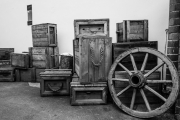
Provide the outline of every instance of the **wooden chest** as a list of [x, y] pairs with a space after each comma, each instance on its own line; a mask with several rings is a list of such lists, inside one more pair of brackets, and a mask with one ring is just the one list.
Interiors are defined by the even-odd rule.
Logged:
[[94, 104], [92, 105], [97, 104], [106, 104], [107, 102], [107, 83], [105, 82], [89, 84], [82, 84], [79, 82], [71, 82], [71, 86], [70, 103], [72, 105], [87, 105]]
[[14, 68], [10, 67], [6, 67], [4, 68], [0, 68], [0, 82], [13, 82], [14, 80]]
[[41, 76], [40, 78], [40, 73], [43, 72], [45, 72], [45, 69], [40, 69], [36, 68], [35, 70], [35, 74], [36, 82], [41, 82], [42, 80]]
[[70, 69], [46, 69], [45, 72], [41, 72], [40, 75], [40, 76], [42, 79], [42, 81], [40, 83], [40, 92], [41, 96], [45, 96], [60, 95], [69, 95], [70, 93], [70, 83], [72, 79], [72, 70]]
[[41, 69], [44, 68], [44, 69], [47, 68], [45, 69], [54, 68], [58, 68], [59, 66], [59, 51], [58, 47], [29, 47], [30, 63], [30, 67], [41, 68]]
[[23, 53], [11, 53], [11, 66], [17, 68], [22, 68], [26, 69], [30, 67], [29, 60], [29, 54]]
[[[148, 47], [156, 49], [158, 49], [158, 42], [156, 41], [145, 41], [143, 42], [133, 42], [117, 43], [113, 43], [112, 46], [112, 51], [113, 61], [121, 54], [127, 50], [135, 47]], [[138, 70], [140, 70], [145, 57], [145, 53], [134, 53], [136, 54], [132, 54], [135, 60]], [[151, 54], [150, 54], [148, 58], [147, 64], [145, 70], [149, 70], [153, 68], [157, 65], [157, 57]], [[131, 61], [130, 56], [126, 57], [123, 61], [122, 59], [121, 63], [130, 70], [133, 70], [132, 62]], [[116, 70], [121, 70], [119, 71], [124, 70], [118, 66], [117, 66]]]
[[108, 73], [112, 63], [112, 53], [111, 55], [112, 47], [112, 38], [108, 37], [80, 37], [82, 38], [78, 38], [73, 41], [74, 62], [74, 71], [78, 74], [80, 83], [81, 82], [98, 82], [107, 81], [107, 79]]
[[32, 33], [33, 47], [47, 47], [52, 46], [56, 47], [57, 45], [57, 25], [55, 24], [46, 23], [44, 24], [32, 25]]
[[35, 68], [29, 68], [27, 69], [16, 69], [15, 72], [15, 78], [17, 82], [35, 82], [36, 80], [35, 72]]
[[0, 67], [10, 67], [11, 66], [10, 59], [10, 53], [14, 52], [14, 48], [0, 48]]
[[74, 20], [74, 28], [75, 38], [78, 38], [84, 36], [104, 36], [109, 37], [109, 19], [77, 19], [79, 20]]
[[148, 20], [125, 20], [121, 23], [117, 23], [116, 26], [117, 42], [128, 42], [143, 41], [148, 41]]

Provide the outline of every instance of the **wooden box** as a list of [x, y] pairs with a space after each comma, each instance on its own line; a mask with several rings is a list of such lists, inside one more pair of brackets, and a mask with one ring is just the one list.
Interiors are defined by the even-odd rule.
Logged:
[[74, 20], [74, 28], [75, 38], [78, 38], [84, 36], [104, 36], [109, 37], [109, 19], [76, 19], [78, 20]]
[[40, 68], [43, 69], [41, 68], [45, 69], [46, 67], [46, 69], [53, 68], [58, 68], [59, 66], [59, 51], [58, 47], [29, 47], [30, 63], [30, 67]]
[[148, 20], [125, 20], [121, 23], [117, 23], [116, 26], [117, 42], [128, 42], [143, 41], [148, 41]]
[[14, 80], [14, 68], [10, 67], [6, 67], [4, 68], [0, 68], [0, 82], [13, 82]]
[[45, 72], [41, 72], [40, 75], [40, 76], [42, 79], [42, 81], [40, 83], [40, 92], [41, 96], [45, 96], [62, 95], [69, 95], [70, 93], [70, 83], [72, 79], [72, 70], [70, 69], [46, 69]]
[[10, 67], [11, 66], [10, 61], [10, 53], [14, 52], [14, 48], [0, 48], [0, 67]]
[[45, 24], [32, 25], [32, 33], [33, 47], [47, 47], [51, 46], [56, 47], [57, 45], [57, 26], [56, 24], [44, 23]]
[[17, 82], [35, 82], [36, 80], [35, 72], [35, 68], [29, 68], [27, 69], [16, 69], [15, 72], [15, 78]]
[[105, 82], [89, 84], [82, 84], [79, 82], [71, 82], [71, 86], [69, 87], [71, 87], [70, 102], [71, 105], [89, 105], [94, 104], [92, 105], [97, 104], [106, 104], [107, 102], [107, 83]]
[[[112, 52], [113, 50], [112, 57], [114, 62], [116, 58], [121, 54], [127, 50], [135, 47], [149, 47], [151, 48], [158, 49], [158, 42], [156, 41], [145, 41], [143, 42], [133, 42], [117, 43], [113, 43], [112, 46]], [[134, 53], [136, 54], [132, 54], [135, 60], [137, 68], [139, 69], [137, 70], [140, 70], [145, 57], [145, 53]], [[157, 57], [151, 54], [150, 53], [148, 59], [145, 70], [149, 70], [153, 68], [157, 65]], [[127, 57], [121, 61], [122, 64], [130, 70], [133, 70], [132, 62], [131, 61], [130, 56]], [[122, 69], [118, 66], [117, 65], [116, 70], [121, 70], [119, 71], [124, 70]]]
[[111, 61], [112, 59], [112, 53], [111, 55], [112, 47], [112, 38], [108, 37], [80, 37], [82, 38], [78, 38], [73, 41], [74, 62], [74, 71], [78, 74], [79, 78], [79, 82], [98, 82], [107, 81], [107, 79], [108, 73], [112, 63]]
[[41, 76], [40, 78], [40, 73], [43, 72], [45, 72], [45, 69], [37, 69], [36, 67], [35, 72], [36, 83], [37, 82], [41, 82], [42, 80]]
[[29, 60], [29, 54], [23, 53], [11, 53], [11, 66], [17, 68], [25, 68], [26, 69], [30, 67]]

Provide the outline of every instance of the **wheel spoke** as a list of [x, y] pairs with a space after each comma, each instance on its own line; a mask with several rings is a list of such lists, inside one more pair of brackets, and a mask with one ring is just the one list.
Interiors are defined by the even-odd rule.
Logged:
[[133, 75], [132, 74], [125, 66], [120, 63], [118, 63], [129, 75]]
[[136, 91], [137, 91], [134, 87], [133, 92], [133, 93], [131, 101], [130, 109], [133, 109], [135, 100], [136, 95]]
[[113, 78], [110, 80], [117, 81], [124, 82], [128, 82], [130, 80], [128, 79], [123, 79], [117, 78]]
[[172, 83], [172, 80], [147, 80], [147, 83]]
[[161, 66], [165, 64], [163, 61], [162, 63], [158, 65], [151, 70], [149, 72], [144, 75], [144, 77], [148, 77], [150, 75], [155, 71], [161, 67]]
[[130, 54], [131, 61], [135, 72], [136, 74], [138, 70], [137, 69], [137, 68], [134, 58], [132, 54]]
[[147, 63], [148, 57], [149, 54], [147, 52], [143, 62], [141, 69], [141, 71], [144, 71], [145, 68]]
[[153, 93], [165, 102], [166, 102], [167, 99], [165, 98], [157, 92], [148, 86], [146, 84], [145, 88]]
[[121, 91], [117, 94], [117, 97], [121, 95], [122, 94], [131, 87], [130, 85], [128, 86]]
[[140, 89], [140, 92], [144, 100], [146, 106], [149, 112], [150, 110], [151, 112], [151, 109], [148, 101], [143, 90], [144, 89]]

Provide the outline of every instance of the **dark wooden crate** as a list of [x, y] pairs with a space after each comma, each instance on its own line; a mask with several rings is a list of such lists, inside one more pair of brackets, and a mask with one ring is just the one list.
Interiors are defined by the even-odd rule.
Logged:
[[41, 68], [42, 70], [42, 68], [46, 69], [53, 68], [58, 68], [59, 66], [59, 51], [58, 47], [29, 47], [30, 63], [30, 67]]
[[15, 78], [17, 82], [35, 82], [36, 81], [35, 68], [30, 68], [26, 69], [16, 69], [15, 72]]
[[40, 76], [41, 71], [42, 72], [45, 72], [45, 69], [40, 69], [36, 68], [35, 70], [35, 74], [36, 82], [40, 82], [39, 83], [43, 80]]
[[42, 24], [32, 25], [32, 33], [33, 47], [49, 47], [51, 46], [56, 47], [57, 45], [57, 25], [55, 24], [46, 23]]
[[[133, 42], [117, 43], [113, 43], [112, 46], [112, 52], [113, 60], [111, 61], [115, 61], [116, 58], [121, 54], [127, 50], [135, 47], [148, 47], [156, 49], [158, 49], [158, 42], [156, 41], [144, 41], [140, 42]], [[137, 68], [140, 70], [141, 67], [145, 57], [145, 53], [134, 53], [136, 54], [132, 54], [135, 60]], [[151, 54], [149, 54], [149, 55], [146, 67], [146, 68], [144, 69], [149, 70], [153, 68], [157, 65], [157, 57]], [[133, 70], [132, 62], [131, 61], [130, 56], [129, 56], [125, 58], [121, 61], [122, 64], [130, 70]], [[123, 70], [122, 71], [124, 70], [119, 66], [117, 66], [116, 70], [121, 70], [119, 71]]]
[[14, 82], [14, 68], [10, 67], [6, 67], [4, 68], [0, 68], [0, 82]]
[[42, 79], [42, 81], [40, 83], [40, 90], [41, 88], [40, 92], [41, 96], [45, 96], [62, 95], [69, 95], [70, 93], [70, 83], [72, 79], [72, 70], [70, 69], [46, 69], [45, 72], [41, 72], [40, 75], [40, 76]]
[[10, 61], [11, 61], [10, 58], [10, 53], [14, 52], [14, 48], [0, 48], [0, 67], [10, 67], [11, 66]]
[[128, 42], [143, 41], [148, 41], [148, 20], [125, 20], [121, 23], [117, 23], [116, 26], [117, 42]]
[[104, 36], [109, 37], [109, 19], [76, 19], [78, 20], [74, 20], [74, 28], [75, 38], [78, 38], [84, 36]]
[[60, 59], [60, 63], [59, 68], [62, 69], [73, 69], [73, 56], [65, 55], [61, 55]]
[[105, 82], [89, 84], [82, 84], [79, 82], [71, 82], [71, 86], [69, 87], [71, 87], [70, 102], [71, 105], [89, 105], [94, 104], [92, 105], [97, 104], [106, 104], [107, 102], [107, 83]]
[[107, 79], [108, 73], [112, 63], [111, 61], [112, 59], [112, 52], [111, 54], [112, 48], [112, 38], [108, 37], [94, 37], [90, 36], [92, 37], [84, 37], [78, 38], [73, 41], [74, 62], [74, 71], [78, 74], [79, 78], [79, 82], [98, 82], [107, 81]]
[[11, 66], [17, 68], [22, 68], [26, 69], [30, 67], [29, 58], [29, 54], [23, 53], [11, 53]]

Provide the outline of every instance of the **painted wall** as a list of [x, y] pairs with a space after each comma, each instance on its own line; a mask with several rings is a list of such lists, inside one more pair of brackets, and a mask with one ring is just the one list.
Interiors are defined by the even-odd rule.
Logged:
[[164, 52], [166, 37], [165, 31], [168, 27], [169, 11], [169, 0], [1, 0], [0, 3], [0, 48], [8, 48], [10, 47], [15, 48], [15, 52], [19, 53], [24, 51], [28, 51], [28, 47], [32, 47], [31, 27], [27, 25], [27, 5], [32, 4], [33, 16], [33, 24], [48, 23], [53, 23], [57, 24], [58, 44], [60, 53], [73, 53], [72, 41], [74, 37], [74, 32], [73, 23], [74, 19], [87, 19], [110, 18], [110, 36], [113, 37], [113, 42], [116, 42], [116, 23], [121, 22], [124, 20], [149, 19], [149, 41], [158, 41], [158, 46], [160, 51]]

